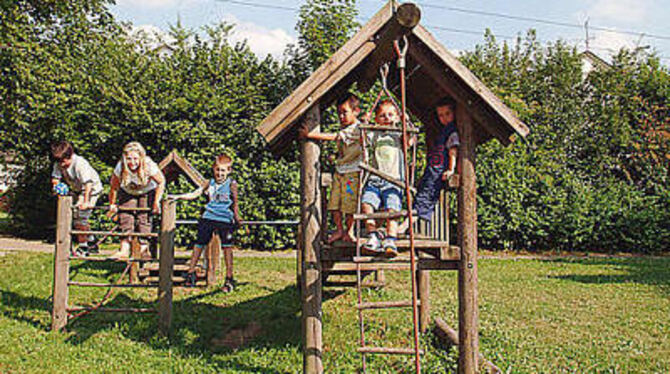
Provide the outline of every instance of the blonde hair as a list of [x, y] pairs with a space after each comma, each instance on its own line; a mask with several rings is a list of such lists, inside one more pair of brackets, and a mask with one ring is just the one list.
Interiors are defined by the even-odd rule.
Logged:
[[126, 187], [131, 184], [131, 172], [128, 167], [127, 163], [126, 156], [132, 152], [137, 152], [140, 158], [138, 170], [134, 173], [137, 174], [140, 184], [144, 186], [148, 183], [149, 179], [148, 171], [146, 165], [146, 152], [143, 146], [138, 142], [130, 142], [125, 145], [123, 149], [122, 162], [122, 169], [120, 178], [121, 186]]

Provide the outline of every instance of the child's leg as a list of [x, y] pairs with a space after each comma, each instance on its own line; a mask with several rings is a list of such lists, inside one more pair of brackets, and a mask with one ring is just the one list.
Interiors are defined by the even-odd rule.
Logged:
[[338, 210], [333, 210], [332, 213], [333, 219], [336, 226], [336, 231], [328, 237], [328, 238], [327, 242], [330, 243], [343, 238], [345, 234], [342, 221], [342, 214], [343, 213]]
[[191, 273], [195, 272], [195, 267], [202, 253], [204, 246], [203, 246], [196, 244], [194, 247], [191, 257], [189, 261], [189, 266], [187, 272]]
[[215, 228], [211, 220], [204, 219], [201, 218], [198, 222], [197, 229], [197, 235], [196, 240], [191, 258], [190, 257], [188, 272], [191, 273], [195, 272], [195, 267], [201, 255], [204, 248], [208, 245], [212, 238], [213, 232]]
[[345, 241], [349, 241], [353, 242], [355, 241], [354, 230], [353, 224], [354, 224], [353, 214], [348, 214], [345, 216], [346, 226]]
[[226, 279], [232, 279], [234, 278], [233, 274], [233, 251], [231, 246], [229, 245], [224, 245], [226, 246], [222, 246], [223, 253], [226, 270]]
[[328, 203], [327, 208], [331, 213], [333, 217], [333, 220], [336, 226], [336, 231], [328, 237], [327, 242], [331, 243], [342, 238], [344, 235], [344, 230], [342, 224], [341, 202], [342, 198], [342, 175], [335, 172], [331, 186], [330, 197]]
[[[118, 214], [120, 230], [123, 232], [133, 232], [135, 227], [135, 217], [132, 212], [120, 211]], [[130, 257], [130, 250], [131, 246], [130, 242], [130, 238], [126, 237], [121, 239], [121, 243], [119, 251], [118, 251], [111, 256], [114, 258], [126, 258]], [[137, 207], [137, 199], [120, 190], [119, 195], [119, 207], [126, 208], [133, 208]]]
[[344, 188], [342, 195], [341, 214], [345, 219], [345, 227], [343, 230], [343, 237], [345, 241], [354, 241], [353, 228], [353, 214], [357, 212], [358, 205], [359, 175], [358, 171], [353, 173], [349, 173], [345, 175]]

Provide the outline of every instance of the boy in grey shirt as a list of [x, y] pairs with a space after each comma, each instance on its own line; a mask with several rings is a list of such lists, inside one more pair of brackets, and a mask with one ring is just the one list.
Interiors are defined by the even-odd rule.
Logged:
[[[90, 230], [89, 218], [96, 203], [103, 190], [99, 175], [91, 166], [89, 162], [79, 155], [75, 154], [71, 143], [67, 141], [59, 141], [51, 144], [51, 154], [55, 161], [51, 175], [53, 188], [62, 181], [69, 186], [74, 196], [73, 227], [77, 230]], [[98, 249], [93, 236], [77, 235], [78, 249], [72, 253], [76, 256], [85, 256], [91, 253], [97, 253]]]

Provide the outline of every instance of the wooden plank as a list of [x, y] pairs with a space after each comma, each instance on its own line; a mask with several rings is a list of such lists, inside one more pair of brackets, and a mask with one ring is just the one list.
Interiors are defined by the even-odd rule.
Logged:
[[[368, 131], [391, 132], [395, 132], [402, 133], [403, 131], [402, 127], [394, 126], [371, 125], [361, 125], [360, 124], [359, 129]], [[408, 133], [409, 133], [417, 134], [421, 132], [418, 129], [414, 128], [408, 128]]]
[[69, 265], [69, 254], [71, 246], [72, 206], [72, 196], [61, 196], [58, 198], [57, 217], [56, 239], [54, 255], [54, 267], [52, 297], [53, 301], [51, 317], [51, 331], [59, 331], [67, 325], [68, 319], [67, 309], [68, 297]]
[[[360, 168], [385, 180], [403, 189], [406, 187], [404, 182], [393, 177], [381, 171], [376, 169], [369, 165], [362, 162], [359, 166]], [[416, 189], [413, 187], [409, 187], [412, 193], [416, 194]]]
[[87, 287], [111, 288], [152, 288], [156, 285], [138, 284], [122, 284], [106, 283], [84, 282], [79, 282], [72, 281], [68, 282], [68, 286]]
[[174, 242], [176, 226], [176, 201], [165, 198], [162, 202], [162, 213], [160, 237], [160, 252], [159, 275], [158, 308], [158, 323], [160, 333], [164, 336], [169, 336], [172, 319], [173, 275], [174, 255]]
[[[132, 262], [130, 266], [129, 276], [129, 280], [131, 284], [139, 283], [139, 278], [140, 262]], [[140, 243], [135, 237], [131, 241], [131, 258], [141, 258]]]
[[138, 237], [157, 238], [159, 234], [155, 233], [148, 233], [126, 232], [99, 231], [85, 230], [71, 230], [71, 235], [87, 235], [104, 236], [127, 237]]
[[475, 160], [475, 146], [473, 136], [473, 123], [466, 107], [458, 105], [456, 114], [460, 139], [459, 156], [461, 163], [461, 184], [458, 191], [458, 239], [461, 249], [461, 261], [459, 267], [458, 283], [459, 307], [459, 349], [458, 370], [459, 374], [469, 373], [476, 373], [478, 369], [479, 342], [478, 337], [478, 318], [477, 289], [478, 285], [477, 262], [477, 222]]
[[152, 308], [124, 308], [102, 307], [96, 308], [88, 306], [74, 306], [67, 309], [68, 312], [74, 312], [85, 311], [98, 312], [121, 313], [156, 313], [156, 310]]
[[[306, 140], [301, 143], [301, 220], [303, 240], [301, 247], [303, 251], [302, 276], [302, 325], [304, 337], [303, 354], [303, 372], [308, 374], [323, 373], [322, 352], [323, 354], [322, 331], [322, 286], [320, 252], [322, 214], [320, 194], [320, 144], [314, 141]], [[320, 116], [318, 102], [312, 108], [305, 118], [305, 126], [313, 132], [318, 132], [320, 128]]]
[[[415, 348], [406, 348], [384, 347], [360, 347], [356, 349], [359, 353], [376, 354], [386, 354], [409, 355], [415, 355]], [[419, 353], [424, 354], [424, 350], [420, 350]]]
[[[266, 138], [269, 142], [278, 136], [295, 122], [313, 106], [318, 102], [320, 98], [330, 90], [352, 70], [351, 66], [355, 66], [362, 62], [375, 48], [375, 43], [371, 41], [363, 44], [351, 54], [346, 64], [333, 71], [327, 78], [314, 87], [310, 94], [302, 101], [298, 102], [293, 105], [295, 109], [289, 112], [278, 127], [273, 128]], [[281, 108], [281, 105], [276, 108]]]
[[412, 300], [401, 300], [399, 301], [392, 301], [370, 302], [366, 302], [356, 305], [356, 308], [361, 310], [376, 309], [382, 309], [399, 308], [412, 307]]
[[[428, 239], [415, 239], [415, 248], [436, 248], [449, 247], [449, 243], [444, 241]], [[341, 248], [355, 248], [355, 243], [345, 242], [338, 241], [330, 245], [330, 247]], [[410, 244], [408, 239], [400, 239], [396, 241], [396, 246], [400, 249], [405, 249], [409, 248]], [[364, 243], [367, 239], [362, 238], [358, 239]]]
[[[421, 332], [426, 332], [430, 321], [430, 271], [426, 270], [418, 270], [416, 275], [417, 279], [419, 303], [419, 326]], [[418, 262], [421, 263], [421, 258]]]
[[418, 25], [413, 30], [413, 34], [416, 36], [429, 48], [469, 87], [495, 112], [502, 118], [504, 122], [511, 130], [524, 137], [529, 133], [529, 129], [523, 122], [519, 120], [515, 113], [510, 109], [494, 94], [468, 69], [440, 43], [422, 26]]
[[[371, 39], [393, 15], [392, 1], [390, 1], [379, 11], [350, 39], [323, 64], [264, 119], [257, 129], [266, 140], [270, 143], [294, 121], [287, 119], [292, 113], [296, 114], [294, 118], [300, 117], [309, 107], [299, 106], [311, 98], [311, 103], [317, 102], [326, 91], [323, 87], [326, 80], [330, 80], [331, 86], [355, 68], [364, 56], [354, 59], [352, 55]], [[335, 72], [340, 78], [338, 79], [330, 79]], [[374, 42], [372, 48], [367, 51], [366, 55], [374, 49]], [[319, 93], [317, 88], [321, 88]]]

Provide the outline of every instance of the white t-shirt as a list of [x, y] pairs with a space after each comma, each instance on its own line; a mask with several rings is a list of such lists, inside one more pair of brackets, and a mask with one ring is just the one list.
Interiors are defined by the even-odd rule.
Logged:
[[54, 163], [51, 176], [55, 179], [61, 180], [62, 179], [69, 185], [73, 192], [78, 193], [82, 192], [85, 184], [92, 183], [91, 195], [97, 195], [102, 193], [103, 187], [98, 173], [95, 171], [87, 160], [76, 154], [72, 154], [72, 163], [66, 170], [62, 170], [58, 163]]
[[337, 133], [338, 147], [338, 158], [335, 165], [337, 173], [341, 174], [345, 174], [359, 171], [359, 166], [362, 161], [362, 149], [360, 141], [360, 135], [359, 122], [357, 122], [348, 126]]
[[155, 180], [151, 178], [161, 172], [157, 164], [149, 157], [145, 155], [145, 164], [148, 177], [147, 179], [147, 183], [143, 185], [140, 183], [140, 179], [137, 173], [130, 173], [130, 181], [125, 186], [121, 179], [122, 165], [122, 160], [118, 162], [114, 170], [114, 175], [118, 177], [121, 184], [122, 189], [129, 194], [136, 196], [145, 194], [155, 189], [158, 185]]

